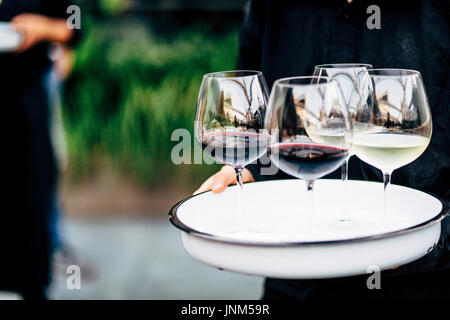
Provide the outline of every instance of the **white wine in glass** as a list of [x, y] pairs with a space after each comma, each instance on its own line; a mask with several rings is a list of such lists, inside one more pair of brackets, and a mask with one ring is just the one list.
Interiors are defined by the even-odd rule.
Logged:
[[430, 142], [430, 138], [415, 134], [383, 133], [370, 133], [368, 134], [355, 134], [352, 140], [352, 146], [353, 152], [357, 154], [360, 159], [385, 172], [391, 172], [399, 168], [412, 162], [420, 156], [425, 150]]
[[393, 171], [414, 161], [425, 151], [430, 141], [432, 133], [432, 121], [430, 108], [421, 75], [418, 71], [398, 69], [374, 69], [360, 72], [357, 83], [361, 98], [361, 102], [356, 110], [352, 110], [351, 115], [353, 121], [353, 134], [350, 142], [352, 151], [358, 158], [382, 171], [384, 186], [384, 206], [382, 222], [382, 228], [388, 226], [388, 189]]

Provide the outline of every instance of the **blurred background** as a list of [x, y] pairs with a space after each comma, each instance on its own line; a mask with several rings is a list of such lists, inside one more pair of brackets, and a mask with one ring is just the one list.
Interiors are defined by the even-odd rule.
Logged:
[[[52, 136], [58, 158], [60, 173], [58, 209], [59, 213], [60, 246], [54, 258], [54, 278], [50, 291], [50, 299], [256, 299], [260, 296], [262, 279], [237, 275], [212, 269], [195, 261], [186, 254], [181, 244], [179, 232], [168, 223], [167, 214], [171, 206], [194, 191], [206, 177], [218, 169], [216, 165], [174, 165], [170, 158], [171, 149], [177, 142], [171, 142], [171, 133], [178, 128], [186, 128], [192, 133], [197, 94], [204, 73], [234, 69], [236, 64], [239, 27], [245, 5], [245, 0], [212, 1], [206, 0], [80, 0], [82, 40], [73, 51], [60, 46], [52, 54], [56, 72], [61, 80], [60, 90], [55, 89]], [[81, 290], [69, 290], [66, 286], [66, 267], [72, 264], [81, 266]]]

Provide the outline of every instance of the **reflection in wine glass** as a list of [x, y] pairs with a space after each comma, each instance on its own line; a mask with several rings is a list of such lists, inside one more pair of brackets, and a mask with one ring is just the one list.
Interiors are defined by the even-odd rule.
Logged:
[[264, 131], [264, 122], [268, 97], [268, 89], [262, 73], [258, 71], [226, 71], [206, 74], [203, 79], [199, 94], [194, 126], [196, 139], [201, 145], [205, 153], [221, 163], [229, 165], [235, 169], [237, 181], [240, 187], [239, 195], [240, 199], [238, 204], [240, 216], [239, 228], [247, 229], [244, 213], [243, 202], [243, 168], [248, 164], [256, 160], [267, 152], [267, 135]]
[[354, 133], [351, 140], [352, 151], [363, 161], [381, 170], [383, 174], [384, 186], [384, 207], [381, 227], [388, 227], [388, 189], [393, 171], [417, 159], [425, 150], [430, 142], [432, 131], [432, 122], [431, 113], [426, 93], [420, 73], [414, 70], [392, 69], [374, 69], [358, 73], [359, 88], [361, 93], [361, 101], [360, 108], [353, 112], [354, 126]]

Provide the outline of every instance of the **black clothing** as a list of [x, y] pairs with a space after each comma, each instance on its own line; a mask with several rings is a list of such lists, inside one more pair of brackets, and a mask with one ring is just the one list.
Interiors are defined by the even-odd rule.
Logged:
[[366, 282], [369, 275], [339, 278], [314, 280], [299, 280], [267, 279], [265, 285], [265, 291], [262, 298], [268, 300], [291, 300], [295, 299], [309, 301], [344, 300], [351, 302], [362, 300], [393, 300], [397, 299], [401, 300], [406, 299], [416, 300], [420, 299], [449, 300], [449, 295], [448, 290], [450, 283], [450, 278], [447, 271], [436, 272], [423, 274], [404, 275], [391, 274], [387, 271], [382, 273], [380, 280], [381, 290], [374, 289], [370, 290], [366, 287]]
[[[2, 193], [2, 212], [0, 222], [0, 290], [10, 290], [20, 292], [26, 298], [45, 298], [44, 289], [50, 279], [50, 261], [51, 251], [48, 222], [52, 196], [55, 190], [56, 178], [56, 169], [49, 134], [49, 101], [44, 78], [51, 65], [48, 56], [49, 43], [41, 43], [23, 53], [0, 53], [0, 94], [2, 113], [2, 122], [0, 135], [2, 152], [1, 166], [3, 170], [2, 180], [4, 187]], [[67, 16], [66, 9], [71, 4], [67, 1], [47, 0], [4, 0], [0, 5], [0, 21], [9, 21], [17, 15], [23, 13], [35, 13], [53, 17], [63, 18]]]
[[[415, 162], [394, 171], [391, 183], [398, 184], [433, 193], [448, 201], [450, 197], [449, 185], [450, 173], [450, 156], [449, 101], [450, 83], [449, 66], [450, 34], [448, 10], [444, 1], [434, 0], [391, 1], [375, 0], [354, 0], [349, 4], [344, 0], [311, 0], [307, 1], [267, 0], [251, 1], [241, 30], [238, 68], [262, 70], [270, 87], [277, 78], [312, 74], [315, 65], [329, 63], [370, 63], [376, 68], [395, 68], [414, 69], [421, 72], [427, 92], [433, 117], [433, 136], [427, 149]], [[400, 276], [437, 278], [442, 280], [428, 282], [441, 285], [450, 278], [450, 246], [448, 236], [450, 232], [450, 217], [442, 222], [442, 234], [437, 248], [422, 259], [393, 271], [383, 272], [390, 275], [391, 283], [400, 282]], [[340, 282], [335, 294], [345, 286], [355, 289], [356, 282], [365, 287], [365, 278], [356, 281], [354, 277], [336, 280], [294, 281], [267, 279], [265, 297], [287, 297], [306, 298], [309, 292], [317, 292], [308, 296], [332, 295], [334, 283]], [[349, 167], [349, 179], [382, 181], [381, 172], [352, 156]], [[369, 29], [365, 23], [371, 14], [365, 13], [370, 5], [377, 5], [381, 12], [381, 29]], [[256, 179], [276, 179], [290, 177], [281, 172], [275, 176], [260, 176], [260, 164], [248, 166]], [[425, 289], [421, 285], [427, 282], [411, 280], [407, 290], [411, 295]], [[326, 178], [339, 178], [339, 172], [335, 172]], [[395, 295], [386, 293], [385, 297]]]

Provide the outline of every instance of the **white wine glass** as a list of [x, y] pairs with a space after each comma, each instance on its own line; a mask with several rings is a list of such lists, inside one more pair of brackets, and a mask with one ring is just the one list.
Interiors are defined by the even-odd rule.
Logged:
[[432, 133], [432, 118], [429, 103], [420, 72], [414, 70], [394, 69], [374, 69], [360, 72], [358, 76], [358, 89], [361, 94], [361, 102], [356, 110], [351, 110], [353, 122], [353, 133], [351, 141], [352, 152], [363, 161], [382, 171], [383, 176], [384, 192], [383, 211], [381, 228], [389, 228], [388, 203], [389, 187], [393, 171], [414, 161], [425, 151], [430, 141]]
[[[335, 64], [326, 64], [316, 65], [314, 69], [314, 76], [323, 77], [328, 77], [337, 80], [340, 89], [346, 106], [349, 110], [355, 110], [360, 102], [361, 98], [359, 94], [358, 87], [356, 83], [359, 73], [371, 69], [373, 65], [360, 63], [337, 63]], [[349, 149], [349, 155], [341, 167], [341, 179], [343, 187], [343, 202], [344, 212], [339, 214], [338, 221], [347, 225], [353, 220], [349, 213], [348, 204], [348, 192], [347, 188], [348, 172], [348, 162], [353, 153]], [[332, 132], [322, 138], [327, 139], [332, 139], [337, 134], [341, 134], [343, 133]]]

